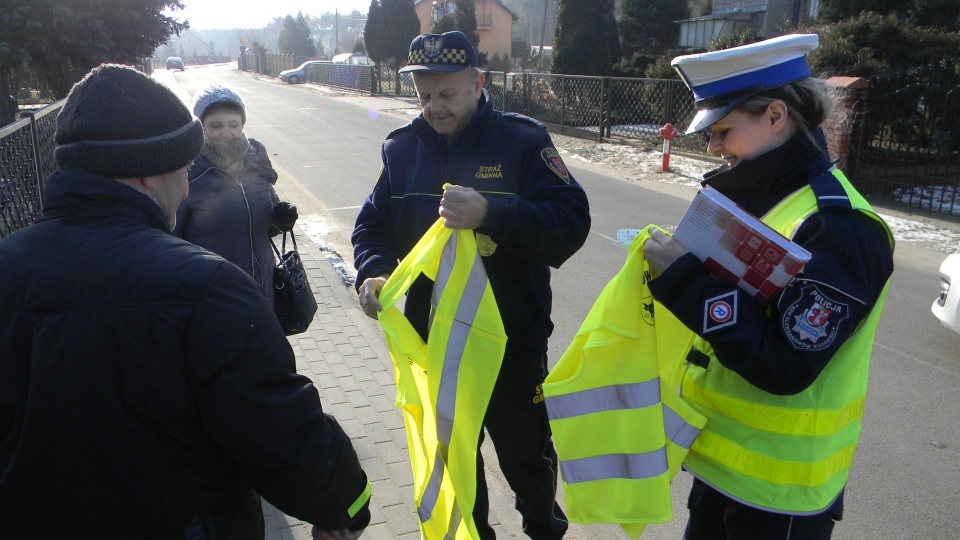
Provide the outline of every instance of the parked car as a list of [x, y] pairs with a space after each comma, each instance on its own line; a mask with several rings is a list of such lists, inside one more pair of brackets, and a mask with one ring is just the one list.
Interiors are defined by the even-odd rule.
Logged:
[[166, 63], [166, 69], [171, 70], [178, 69], [184, 72], [185, 68], [185, 65], [181, 57], [176, 56], [172, 56], [167, 58]]
[[[931, 306], [931, 310], [944, 326], [960, 334], [960, 247], [957, 252], [950, 255], [941, 263], [939, 270], [941, 286], [939, 295]], [[951, 286], [956, 281], [957, 287]]]
[[280, 72], [279, 76], [281, 81], [293, 84], [301, 83], [307, 79], [309, 65], [325, 63], [324, 61], [312, 60], [305, 62], [296, 68]]

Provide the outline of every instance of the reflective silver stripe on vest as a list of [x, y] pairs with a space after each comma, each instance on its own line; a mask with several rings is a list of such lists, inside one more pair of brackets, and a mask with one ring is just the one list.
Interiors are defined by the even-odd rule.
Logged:
[[[436, 405], [437, 437], [439, 445], [433, 469], [417, 511], [422, 523], [428, 521], [431, 517], [439, 496], [444, 468], [440, 465], [447, 461], [447, 450], [451, 440], [457, 392], [458, 376], [468, 337], [487, 285], [487, 276], [478, 252], [477, 252], [452, 324], [445, 351]], [[444, 246], [432, 295], [432, 306], [429, 324], [432, 328], [433, 315], [446, 287], [455, 264], [458, 238], [455, 232]], [[459, 510], [459, 503], [454, 499], [455, 506], [448, 529], [447, 536], [455, 533], [462, 516]]]
[[551, 419], [558, 420], [603, 411], [644, 408], [658, 404], [661, 401], [659, 379], [636, 383], [607, 386], [568, 394], [546, 397], [546, 406], [550, 414]]
[[663, 406], [663, 416], [665, 432], [666, 437], [675, 444], [689, 450], [701, 431], [700, 429], [687, 423], [682, 417], [666, 405]]
[[635, 454], [611, 454], [571, 460], [561, 462], [561, 468], [563, 472], [563, 479], [569, 484], [617, 478], [622, 479], [639, 479], [650, 478], [665, 474], [668, 470], [668, 462], [666, 449], [662, 448], [651, 452]]
[[[637, 409], [661, 404], [660, 380], [657, 378], [649, 381], [619, 385], [613, 385], [565, 394], [547, 397], [546, 404], [551, 420], [557, 420], [606, 411]], [[651, 452], [632, 454], [612, 454], [560, 461], [564, 479], [569, 484], [617, 478], [624, 479], [641, 479], [654, 477], [668, 472], [668, 463], [666, 447]], [[673, 410], [663, 404], [664, 433], [667, 439], [688, 450], [700, 433], [700, 429], [689, 424]]]
[[435, 457], [435, 465], [432, 471], [422, 498], [417, 510], [420, 518], [421, 522], [426, 522], [432, 517], [432, 513], [437, 502], [443, 477], [444, 468], [437, 465], [445, 454], [445, 448], [442, 446], [437, 448], [437, 453]]

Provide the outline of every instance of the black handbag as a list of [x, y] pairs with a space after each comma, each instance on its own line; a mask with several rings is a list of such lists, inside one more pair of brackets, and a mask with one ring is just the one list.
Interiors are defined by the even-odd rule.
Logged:
[[[283, 232], [282, 249], [278, 249], [271, 238], [271, 243], [279, 261], [274, 269], [274, 309], [280, 323], [286, 335], [291, 335], [304, 332], [312, 321], [318, 307], [312, 290], [308, 282], [306, 273], [297, 250], [295, 238], [291, 230]], [[293, 250], [285, 253], [286, 238], [288, 231], [292, 241]]]

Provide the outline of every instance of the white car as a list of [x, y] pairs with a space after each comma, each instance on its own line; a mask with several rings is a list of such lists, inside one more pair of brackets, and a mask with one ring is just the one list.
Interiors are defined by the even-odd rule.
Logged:
[[308, 77], [309, 66], [313, 64], [328, 63], [328, 62], [312, 60], [314, 61], [307, 61], [296, 68], [280, 72], [279, 77], [281, 81], [293, 84], [297, 84], [306, 81]]
[[[946, 258], [941, 264], [939, 270], [941, 286], [938, 298], [932, 303], [931, 310], [944, 326], [960, 334], [960, 253], [954, 253]], [[956, 287], [951, 286], [953, 281], [959, 282]]]

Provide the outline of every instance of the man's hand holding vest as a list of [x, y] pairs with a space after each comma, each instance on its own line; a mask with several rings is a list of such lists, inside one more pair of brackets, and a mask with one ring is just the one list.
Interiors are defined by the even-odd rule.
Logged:
[[484, 224], [487, 211], [487, 199], [472, 188], [454, 185], [446, 187], [440, 202], [439, 215], [444, 218], [444, 226], [453, 229], [475, 229]]

